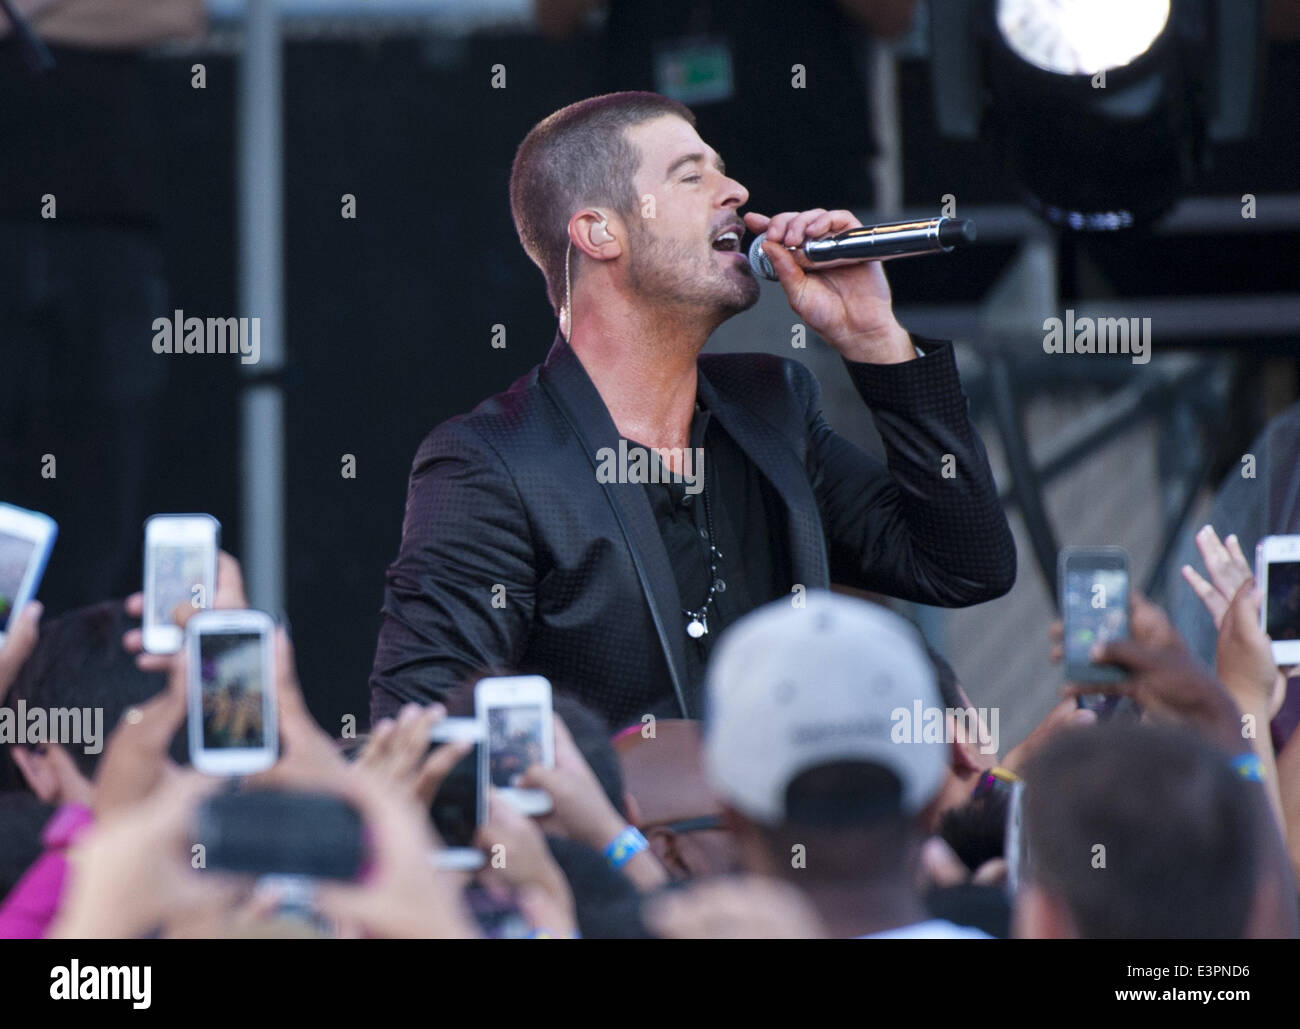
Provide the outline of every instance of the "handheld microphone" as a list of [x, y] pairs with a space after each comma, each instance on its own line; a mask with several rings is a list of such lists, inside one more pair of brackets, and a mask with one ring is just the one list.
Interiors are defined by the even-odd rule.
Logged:
[[[950, 252], [955, 246], [973, 243], [976, 238], [975, 224], [970, 219], [939, 218], [872, 225], [848, 230], [832, 237], [807, 241], [801, 246], [787, 249], [801, 250], [807, 259], [816, 263], [843, 260], [878, 260]], [[773, 281], [778, 278], [768, 258], [761, 248], [766, 236], [763, 232], [751, 242], [748, 255], [751, 267], [755, 273]]]

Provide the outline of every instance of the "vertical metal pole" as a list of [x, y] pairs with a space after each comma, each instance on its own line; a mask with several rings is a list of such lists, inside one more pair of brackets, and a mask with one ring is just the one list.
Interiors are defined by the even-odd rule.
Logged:
[[284, 448], [283, 399], [278, 376], [284, 364], [283, 305], [281, 39], [276, 0], [248, 0], [245, 47], [241, 64], [237, 132], [239, 143], [238, 172], [240, 283], [240, 315], [260, 320], [260, 362], [241, 366], [253, 380], [244, 384], [241, 406], [242, 517], [243, 536], [241, 557], [250, 604], [265, 610], [281, 613], [285, 607], [284, 487]]
[[903, 208], [902, 153], [900, 106], [898, 91], [898, 62], [894, 46], [882, 40], [871, 40], [870, 49], [868, 94], [872, 125], [878, 152], [872, 163], [875, 189], [875, 214], [882, 219], [898, 215]]

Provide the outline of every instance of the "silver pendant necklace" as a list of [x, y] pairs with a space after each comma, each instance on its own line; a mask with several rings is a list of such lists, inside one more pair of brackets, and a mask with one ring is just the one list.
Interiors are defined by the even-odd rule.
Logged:
[[707, 614], [717, 589], [718, 580], [717, 576], [718, 564], [722, 556], [715, 544], [714, 528], [707, 487], [703, 491], [703, 496], [710, 554], [710, 585], [704, 601], [698, 610], [682, 609], [686, 620], [686, 632], [691, 639], [699, 639], [708, 633]]

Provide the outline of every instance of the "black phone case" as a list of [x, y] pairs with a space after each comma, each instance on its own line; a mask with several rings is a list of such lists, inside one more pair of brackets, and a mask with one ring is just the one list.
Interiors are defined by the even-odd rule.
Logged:
[[205, 847], [206, 868], [253, 875], [289, 875], [348, 881], [356, 879], [364, 860], [363, 826], [360, 816], [350, 805], [336, 797], [324, 794], [266, 790], [218, 795], [205, 801], [198, 812], [195, 842]]

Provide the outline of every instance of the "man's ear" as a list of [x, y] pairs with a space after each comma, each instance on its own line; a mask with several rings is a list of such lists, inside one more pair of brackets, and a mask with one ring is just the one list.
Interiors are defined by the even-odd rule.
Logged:
[[79, 803], [89, 805], [93, 796], [93, 785], [82, 772], [69, 752], [58, 743], [42, 744], [43, 753], [28, 747], [13, 747], [11, 752], [15, 762], [30, 787], [42, 802], [49, 804]]
[[29, 747], [16, 745], [11, 747], [10, 754], [31, 791], [45, 804], [54, 804], [58, 802], [61, 784], [59, 775], [49, 752], [40, 753]]
[[675, 882], [690, 878], [690, 872], [680, 853], [677, 843], [677, 834], [667, 827], [659, 826], [651, 829], [646, 838], [653, 853]]
[[615, 214], [587, 207], [574, 214], [569, 222], [568, 229], [569, 238], [575, 250], [594, 260], [602, 261], [616, 258], [622, 254], [625, 231], [621, 220]]

